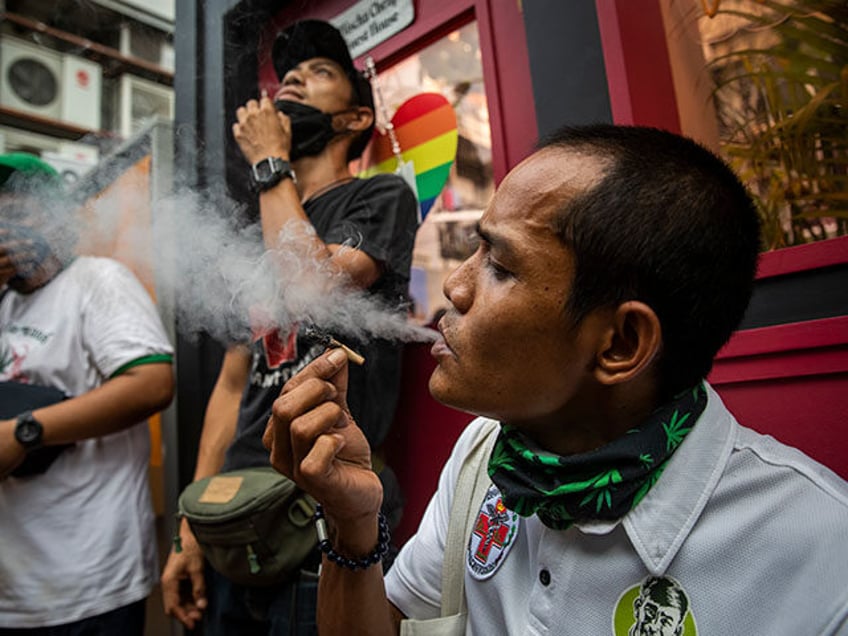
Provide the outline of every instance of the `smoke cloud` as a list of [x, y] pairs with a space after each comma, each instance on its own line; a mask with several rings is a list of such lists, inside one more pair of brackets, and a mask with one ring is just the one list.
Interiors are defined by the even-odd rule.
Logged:
[[[99, 198], [89, 205], [80, 236], [120, 237], [112, 249], [116, 258], [134, 263], [134, 268], [154, 272], [158, 299], [173, 306], [179, 332], [188, 339], [205, 332], [222, 343], [249, 341], [252, 333], [299, 323], [315, 325], [324, 331], [361, 340], [379, 338], [405, 342], [435, 340], [435, 332], [409, 320], [404, 306], [390, 306], [351, 285], [325, 261], [304, 250], [303, 232], [315, 232], [310, 225], [288, 224], [280, 234], [275, 250], [265, 250], [258, 222], [246, 223], [244, 207], [221, 193], [203, 193], [183, 187], [153, 203], [149, 221], [126, 223], [126, 209], [134, 206], [133, 198], [138, 196], [140, 206], [149, 205], [149, 193], [141, 188], [121, 191], [120, 196]], [[63, 214], [49, 214], [41, 225], [57, 252], [70, 252], [61, 237], [74, 241], [76, 232], [67, 232], [67, 223], [57, 223], [61, 217], [68, 218], [67, 208]]]
[[[360, 339], [383, 338], [405, 342], [435, 340], [435, 333], [407, 319], [405, 307], [384, 305], [376, 298], [350, 286], [320, 260], [303, 251], [302, 228], [286, 227], [278, 239], [278, 250], [265, 251], [258, 223], [246, 223], [245, 207], [219, 191], [184, 187], [178, 174], [171, 179], [176, 185], [171, 193], [152, 201], [148, 182], [126, 189], [118, 196], [95, 196], [82, 215], [74, 214], [80, 191], [67, 193], [62, 199], [43, 203], [40, 215], [30, 215], [28, 222], [47, 238], [55, 253], [65, 260], [75, 253], [91, 253], [77, 246], [94, 236], [109, 248], [99, 250], [152, 275], [159, 304], [174, 308], [177, 330], [188, 339], [205, 332], [222, 343], [250, 340], [254, 329], [309, 323], [335, 335]], [[254, 15], [245, 7], [227, 25], [227, 49], [225, 78], [237, 78], [239, 69], [256, 67], [255, 28], [265, 23], [266, 11]], [[109, 156], [102, 158], [89, 184], [97, 185], [87, 193], [93, 195], [110, 186], [138, 157], [127, 158], [133, 151], [129, 141], [118, 149], [105, 145], [102, 138], [80, 139], [123, 156], [111, 166]], [[191, 131], [177, 129], [173, 133], [186, 156], [194, 156], [204, 144]], [[128, 211], [136, 207], [150, 211], [149, 218], [131, 219], [127, 224]], [[60, 19], [59, 10], [45, 9], [44, 20]], [[80, 1], [77, 10], [96, 14], [87, 2]], [[307, 8], [308, 0], [296, 0], [295, 5]], [[0, 221], [10, 221], [7, 214], [0, 212]], [[250, 46], [241, 40], [249, 35]], [[228, 126], [235, 114], [228, 113]], [[82, 56], [83, 50], [68, 50]]]

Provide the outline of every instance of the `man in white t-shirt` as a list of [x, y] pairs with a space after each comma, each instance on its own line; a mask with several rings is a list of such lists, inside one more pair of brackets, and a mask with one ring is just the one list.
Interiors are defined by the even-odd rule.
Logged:
[[[323, 561], [319, 586], [318, 623], [322, 634], [629, 634], [814, 636], [848, 635], [848, 484], [798, 451], [740, 425], [705, 381], [715, 355], [741, 321], [751, 295], [760, 242], [757, 210], [741, 183], [721, 160], [692, 141], [658, 129], [601, 125], [555, 131], [539, 150], [508, 173], [478, 224], [480, 246], [444, 283], [449, 308], [440, 321], [430, 392], [440, 401], [480, 416], [460, 436], [415, 536], [405, 544], [385, 579], [379, 564], [388, 539], [378, 512], [382, 493], [369, 461], [368, 445], [346, 407], [347, 357], [338, 349], [326, 353], [286, 384], [263, 437], [273, 464], [323, 504], [318, 514]], [[478, 499], [465, 490], [476, 476], [482, 486]]]
[[[127, 268], [112, 259], [87, 257], [70, 258], [57, 240], [69, 232], [70, 212], [62, 207], [57, 172], [33, 155], [17, 153], [0, 156], [0, 379], [6, 408], [14, 402], [20, 411], [0, 416], [0, 635], [27, 633], [49, 636], [61, 634], [143, 635], [145, 601], [157, 579], [158, 563], [147, 474], [150, 444], [146, 417], [168, 406], [173, 396], [172, 349], [150, 296]], [[28, 395], [50, 388], [66, 399], [27, 409]], [[33, 461], [44, 452], [62, 447], [49, 463]]]

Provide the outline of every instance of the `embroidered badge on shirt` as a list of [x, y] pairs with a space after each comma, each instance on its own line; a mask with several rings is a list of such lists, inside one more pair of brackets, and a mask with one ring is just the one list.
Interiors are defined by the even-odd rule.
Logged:
[[505, 559], [516, 537], [520, 523], [520, 518], [517, 514], [504, 506], [500, 491], [493, 484], [487, 492], [469, 541], [467, 556], [467, 563], [470, 573], [475, 579], [484, 580], [492, 576]]
[[613, 615], [612, 628], [613, 636], [697, 636], [698, 633], [689, 597], [680, 582], [668, 576], [659, 577], [649, 576], [640, 583], [625, 590], [619, 598]]

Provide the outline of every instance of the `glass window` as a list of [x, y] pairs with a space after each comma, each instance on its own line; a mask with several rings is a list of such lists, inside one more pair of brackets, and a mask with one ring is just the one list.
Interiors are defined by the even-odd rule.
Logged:
[[457, 153], [443, 189], [426, 215], [418, 233], [414, 253], [411, 291], [415, 305], [415, 318], [426, 323], [445, 305], [441, 286], [447, 274], [476, 249], [475, 224], [492, 195], [494, 189], [490, 129], [477, 26], [473, 21], [382, 72], [377, 77], [385, 108], [377, 103], [378, 126], [392, 116], [405, 101], [419, 93], [434, 92], [442, 94], [453, 107], [457, 118]]
[[[848, 25], [844, 11], [826, 3], [811, 3], [799, 0], [776, 0], [766, 3], [749, 0], [684, 0], [663, 0], [668, 14], [674, 17], [666, 27], [672, 53], [688, 40], [699, 49], [699, 61], [674, 73], [679, 105], [682, 93], [701, 93], [700, 105], [708, 101], [718, 145], [755, 195], [762, 213], [765, 249], [801, 244], [848, 234], [848, 199], [844, 196], [848, 169], [848, 92], [845, 88], [845, 65], [848, 58]], [[696, 109], [689, 121], [703, 120], [704, 112]], [[680, 109], [683, 128], [687, 132], [686, 109]]]

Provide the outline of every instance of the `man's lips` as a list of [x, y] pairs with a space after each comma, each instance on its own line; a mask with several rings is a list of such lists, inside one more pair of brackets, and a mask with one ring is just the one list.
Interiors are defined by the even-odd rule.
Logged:
[[274, 99], [277, 100], [303, 101], [304, 97], [300, 92], [295, 89], [291, 88], [284, 88], [275, 94]]
[[431, 355], [436, 358], [447, 356], [455, 356], [455, 354], [445, 338], [445, 331], [443, 323], [440, 321], [437, 326], [440, 336], [434, 343], [431, 348]]

